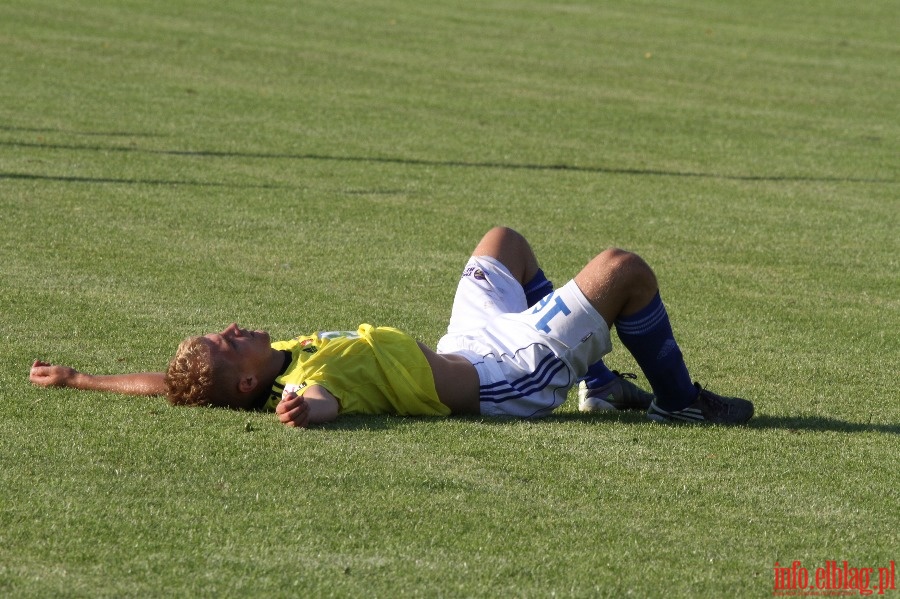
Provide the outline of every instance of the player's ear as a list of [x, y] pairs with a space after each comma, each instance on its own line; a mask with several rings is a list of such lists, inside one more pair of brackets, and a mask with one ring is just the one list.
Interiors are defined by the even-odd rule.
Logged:
[[238, 390], [242, 393], [250, 393], [255, 390], [258, 384], [258, 379], [256, 376], [247, 374], [241, 377], [238, 382]]

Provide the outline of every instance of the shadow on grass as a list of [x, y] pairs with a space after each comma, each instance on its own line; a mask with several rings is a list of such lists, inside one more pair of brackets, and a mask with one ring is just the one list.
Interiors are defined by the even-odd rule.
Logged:
[[[780, 429], [795, 433], [806, 432], [877, 433], [885, 434], [900, 435], [900, 424], [867, 424], [850, 422], [828, 417], [808, 416], [778, 416], [758, 415], [741, 428], [751, 429]], [[597, 414], [562, 413], [535, 420], [526, 420], [511, 418], [492, 418], [473, 416], [453, 417], [453, 420], [493, 426], [518, 426], [524, 423], [539, 425], [543, 422], [554, 423], [592, 422], [598, 425], [608, 424], [652, 425], [641, 412], [612, 412]], [[399, 427], [443, 420], [434, 418], [369, 415], [347, 415], [319, 428], [340, 431], [368, 431], [391, 430]], [[688, 424], [676, 424], [675, 426], [695, 426]]]
[[345, 156], [311, 153], [295, 153], [165, 149], [147, 149], [134, 146], [106, 146], [75, 144], [9, 141], [0, 141], [0, 146], [69, 151], [138, 153], [206, 158], [277, 159], [393, 164], [416, 166], [473, 168], [536, 171], [565, 171], [569, 172], [643, 176], [697, 178], [742, 181], [803, 182], [884, 183], [896, 183], [894, 179], [795, 175], [748, 175], [650, 169], [643, 169], [594, 166], [582, 166], [562, 163], [556, 164], [517, 163], [486, 161], [437, 160], [382, 156]]
[[[900, 435], [900, 424], [874, 424], [856, 423], [823, 416], [774, 416], [762, 414], [757, 415], [741, 428], [754, 429], [780, 429], [792, 432], [829, 432], [862, 433], [868, 432]], [[594, 414], [565, 414], [553, 415], [544, 420], [563, 422], [568, 421], [586, 421], [595, 420], [599, 424], [606, 422], [612, 422], [624, 424], [645, 424], [649, 422], [643, 413], [631, 411], [626, 413], [617, 412]], [[692, 424], [675, 424], [674, 426], [697, 426]]]
[[214, 187], [252, 189], [287, 189], [287, 186], [268, 184], [246, 184], [184, 180], [148, 179], [129, 179], [98, 177], [56, 176], [0, 172], [0, 179], [45, 181], [72, 183], [109, 184], [145, 185]]
[[35, 133], [60, 133], [85, 136], [108, 137], [164, 137], [164, 135], [155, 133], [146, 133], [131, 131], [106, 131], [108, 132], [96, 131], [70, 130], [66, 129], [45, 127], [26, 127], [6, 125], [1, 125], [0, 131]]
[[832, 432], [861, 433], [870, 432], [900, 435], [900, 424], [869, 424], [849, 422], [833, 418], [821, 416], [776, 416], [760, 415], [753, 418], [746, 426], [747, 428], [760, 429], [774, 428], [787, 430], [791, 432], [809, 431], [814, 432]]

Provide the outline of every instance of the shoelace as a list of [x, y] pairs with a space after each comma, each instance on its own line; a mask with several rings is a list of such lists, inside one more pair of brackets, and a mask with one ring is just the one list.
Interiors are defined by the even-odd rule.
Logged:
[[708, 391], [700, 387], [700, 393], [704, 400], [711, 409], [711, 412], [719, 416], [727, 416], [731, 414], [733, 405], [723, 397]]
[[636, 380], [638, 378], [636, 374], [628, 372], [620, 372], [616, 370], [612, 370], [613, 374], [620, 378]]

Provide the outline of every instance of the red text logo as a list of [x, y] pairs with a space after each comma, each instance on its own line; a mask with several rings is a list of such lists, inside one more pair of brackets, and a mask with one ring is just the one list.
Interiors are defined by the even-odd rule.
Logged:
[[811, 570], [803, 566], [802, 562], [798, 560], [783, 566], [777, 561], [774, 566], [774, 596], [833, 596], [870, 595], [875, 593], [883, 596], [887, 590], [896, 590], [896, 568], [893, 560], [886, 567], [853, 567], [848, 562], [826, 561], [824, 566]]

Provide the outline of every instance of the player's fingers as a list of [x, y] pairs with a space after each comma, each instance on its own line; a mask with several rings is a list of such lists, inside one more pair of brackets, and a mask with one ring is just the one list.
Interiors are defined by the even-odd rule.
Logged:
[[31, 368], [29, 375], [29, 380], [33, 383], [39, 384], [45, 382], [49, 373], [48, 370], [48, 366], [42, 363], [36, 362]]
[[31, 367], [31, 373], [38, 372], [45, 372], [50, 365], [50, 364], [39, 360], [35, 360]]
[[296, 407], [299, 398], [294, 392], [290, 392], [283, 395], [282, 399], [276, 407], [276, 413], [281, 414], [289, 411]]
[[289, 415], [285, 413], [278, 414], [278, 416], [280, 422], [288, 426], [294, 426], [293, 420], [291, 419]]
[[304, 427], [308, 424], [309, 406], [302, 398], [296, 398], [299, 399], [299, 404], [292, 408], [285, 410], [278, 414], [279, 420], [283, 423], [289, 426], [297, 426]]
[[293, 421], [296, 426], [305, 428], [308, 423], [310, 409], [308, 403], [303, 400], [300, 405], [293, 411]]
[[308, 425], [309, 412], [310, 408], [308, 403], [301, 399], [301, 403], [293, 412], [293, 421], [295, 426], [304, 428]]
[[293, 420], [299, 408], [295, 401], [291, 400], [282, 400], [276, 408], [276, 412], [281, 422], [287, 423]]

